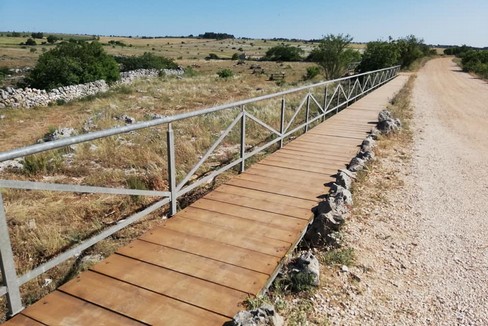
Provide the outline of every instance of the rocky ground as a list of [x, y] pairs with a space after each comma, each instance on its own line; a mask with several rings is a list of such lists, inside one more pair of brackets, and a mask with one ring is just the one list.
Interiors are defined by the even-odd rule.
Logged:
[[488, 325], [488, 172], [486, 168], [488, 160], [488, 109], [488, 84], [461, 72], [448, 57], [429, 61], [419, 73], [413, 90], [412, 103], [414, 111], [412, 144], [399, 142], [394, 146], [383, 149], [382, 159], [374, 164], [368, 176], [355, 193], [355, 206], [353, 214], [344, 231], [345, 243], [354, 249], [356, 260], [354, 266], [342, 269], [336, 266], [326, 268], [324, 288], [315, 294], [317, 313], [326, 314], [331, 325]]

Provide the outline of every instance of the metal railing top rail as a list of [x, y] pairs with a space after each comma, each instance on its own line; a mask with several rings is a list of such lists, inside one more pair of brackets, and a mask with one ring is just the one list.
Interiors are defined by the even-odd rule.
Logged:
[[113, 128], [84, 134], [44, 143], [27, 146], [3, 152], [0, 152], [0, 162], [8, 160], [14, 159], [41, 152], [73, 145], [102, 138], [130, 132], [137, 130], [161, 125], [214, 112], [229, 109], [256, 102], [282, 96], [293, 93], [350, 79], [354, 79], [365, 75], [369, 75], [378, 72], [399, 68], [399, 66], [394, 66], [336, 79], [324, 81], [319, 83], [304, 86], [275, 93], [235, 102], [216, 106], [210, 108], [188, 112], [133, 124], [132, 125]]

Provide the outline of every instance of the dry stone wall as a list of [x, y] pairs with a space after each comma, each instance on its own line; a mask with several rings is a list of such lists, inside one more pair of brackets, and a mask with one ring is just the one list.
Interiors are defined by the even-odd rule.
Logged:
[[[99, 80], [90, 83], [60, 87], [49, 91], [32, 88], [20, 88], [16, 89], [11, 87], [0, 89], [0, 109], [9, 107], [12, 108], [30, 108], [40, 106], [45, 106], [59, 101], [66, 102], [96, 94], [106, 92], [110, 89], [109, 85], [103, 80]], [[121, 73], [121, 80], [116, 83], [116, 85], [125, 84], [130, 84], [135, 80], [141, 78], [152, 78], [160, 76], [162, 74], [169, 76], [178, 76], [183, 74], [185, 70], [181, 69], [165, 69], [161, 70], [155, 69], [140, 69]]]

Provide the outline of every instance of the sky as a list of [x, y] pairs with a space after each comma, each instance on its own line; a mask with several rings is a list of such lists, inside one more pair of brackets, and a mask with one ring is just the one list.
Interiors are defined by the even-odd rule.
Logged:
[[396, 38], [413, 34], [423, 39], [428, 44], [468, 45], [482, 47], [488, 46], [488, 0], [301, 0], [214, 0], [210, 1], [186, 0], [96, 0], [0, 0], [0, 31], [49, 32], [104, 35], [161, 36], [197, 35], [206, 32], [220, 32], [232, 34], [237, 37], [268, 38], [280, 37], [284, 38], [317, 39], [329, 34], [350, 34], [356, 43], [378, 40], [387, 40], [389, 36]]

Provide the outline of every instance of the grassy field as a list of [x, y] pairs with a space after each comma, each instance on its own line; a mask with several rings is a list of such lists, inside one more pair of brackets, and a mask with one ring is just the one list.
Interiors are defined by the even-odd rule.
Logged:
[[[162, 55], [177, 60], [201, 60], [213, 53], [224, 59], [230, 59], [234, 53], [240, 54], [245, 53], [247, 57], [256, 58], [262, 57], [269, 48], [284, 43], [302, 48], [306, 55], [312, 50], [315, 44], [303, 42], [284, 42], [258, 39], [254, 40], [227, 39], [223, 40], [200, 39], [194, 38], [164, 38], [150, 39], [119, 37], [100, 37], [99, 42], [106, 45], [106, 51], [111, 54], [116, 55], [139, 55], [145, 52], [151, 52], [157, 55]], [[43, 39], [35, 39], [38, 45], [32, 46], [23, 46], [19, 44], [25, 42], [30, 37], [8, 37], [3, 33], [4, 36], [0, 36], [0, 66], [5, 66], [11, 68], [15, 68], [35, 65], [38, 55], [54, 46], [46, 41], [47, 33]], [[85, 36], [76, 36], [57, 34], [53, 34], [66, 40], [70, 38], [90, 38]], [[118, 41], [126, 46], [108, 44], [111, 41]]]
[[[303, 81], [303, 75], [312, 63], [298, 62], [287, 63], [246, 61], [242, 64], [230, 60], [204, 60], [211, 52], [228, 59], [235, 53], [243, 53], [252, 57], [261, 57], [270, 48], [281, 43], [276, 41], [252, 40], [211, 40], [180, 38], [148, 39], [101, 37], [100, 42], [106, 44], [106, 51], [115, 55], [137, 55], [150, 52], [171, 58], [185, 68], [191, 67], [193, 72], [180, 78], [166, 77], [139, 80], [131, 85], [117, 87], [105, 94], [65, 104], [31, 109], [5, 109], [0, 111], [0, 151], [33, 144], [51, 130], [66, 127], [74, 128], [79, 133], [98, 130], [123, 124], [117, 117], [128, 115], [139, 121], [150, 119], [151, 114], [171, 115], [271, 93], [320, 80], [320, 76], [311, 81]], [[124, 196], [90, 195], [0, 189], [3, 195], [18, 273], [22, 274], [90, 235], [146, 206], [155, 199]], [[64, 149], [27, 157], [27, 169], [0, 172], [0, 178], [113, 187], [141, 188], [167, 190], [166, 169], [166, 127], [159, 127], [78, 145], [75, 149]], [[85, 254], [46, 273], [24, 286], [22, 292], [26, 303], [33, 302], [88, 266], [82, 258], [87, 255], [107, 256], [119, 246], [126, 243], [151, 226], [159, 224], [166, 213], [164, 208], [145, 220], [116, 234], [88, 250]], [[177, 154], [178, 180], [184, 176], [219, 136], [221, 132], [237, 114], [238, 109], [175, 123]], [[0, 36], [0, 66], [15, 68], [33, 66], [40, 54], [54, 46], [48, 44], [25, 47], [18, 44], [26, 41], [27, 37], [13, 38]], [[196, 174], [201, 175], [238, 155], [238, 142], [239, 128], [235, 128], [205, 165]], [[279, 130], [280, 98], [247, 107], [249, 111], [273, 127]], [[251, 147], [260, 144], [271, 135], [249, 121], [247, 145]], [[288, 120], [306, 92], [287, 98]], [[182, 200], [184, 205], [219, 183], [220, 179]], [[232, 69], [234, 77], [226, 79], [219, 78], [215, 72], [224, 68]], [[269, 80], [269, 74], [285, 72], [285, 80], [279, 83]], [[310, 52], [314, 44], [289, 43]], [[107, 45], [111, 40], [122, 42], [127, 46]], [[0, 305], [5, 313], [5, 302], [0, 297]], [[254, 65], [260, 66], [259, 73], [255, 73]], [[53, 281], [46, 286], [46, 280]]]

